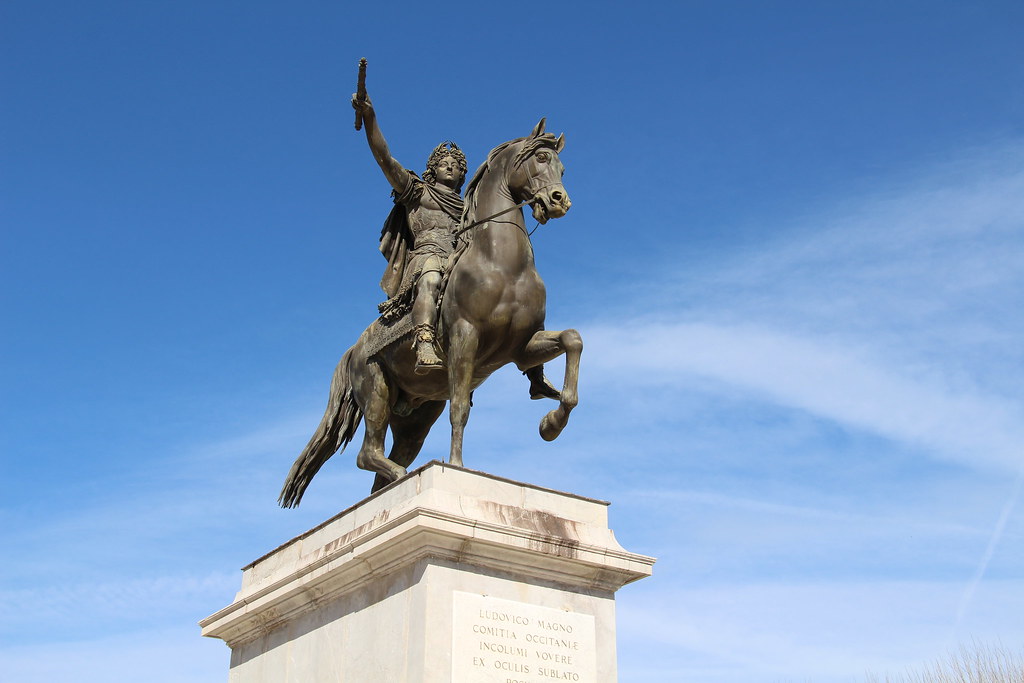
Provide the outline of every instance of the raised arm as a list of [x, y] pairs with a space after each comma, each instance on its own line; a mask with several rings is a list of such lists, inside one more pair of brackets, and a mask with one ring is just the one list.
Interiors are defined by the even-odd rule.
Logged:
[[353, 94], [352, 101], [353, 108], [361, 112], [367, 140], [374, 157], [391, 186], [400, 194], [406, 190], [410, 182], [410, 175], [400, 163], [392, 157], [385, 139], [380, 130], [372, 103], [368, 96], [362, 102]]

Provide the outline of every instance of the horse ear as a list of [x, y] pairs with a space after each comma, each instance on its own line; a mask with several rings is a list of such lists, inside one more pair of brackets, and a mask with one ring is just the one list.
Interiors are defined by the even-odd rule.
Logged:
[[565, 143], [564, 133], [559, 135], [559, 136], [556, 140], [556, 153], [561, 153], [564, 147]]
[[531, 137], [537, 137], [543, 133], [545, 128], [546, 117], [542, 117], [531, 133]]

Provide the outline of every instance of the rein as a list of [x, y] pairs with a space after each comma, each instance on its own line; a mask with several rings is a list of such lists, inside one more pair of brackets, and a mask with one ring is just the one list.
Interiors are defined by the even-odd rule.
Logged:
[[[457, 238], [466, 231], [479, 226], [505, 214], [520, 209], [534, 201], [535, 201], [540, 192], [558, 183], [550, 183], [533, 192], [531, 198], [523, 201], [509, 208], [503, 210], [485, 218], [474, 222], [454, 232], [452, 235], [453, 240]], [[533, 230], [526, 233], [528, 237], [532, 235], [540, 225], [539, 221]]]
[[494, 214], [486, 218], [477, 221], [454, 232], [452, 236], [454, 238], [471, 229], [512, 211], [520, 209], [530, 203], [531, 199], [530, 199]]

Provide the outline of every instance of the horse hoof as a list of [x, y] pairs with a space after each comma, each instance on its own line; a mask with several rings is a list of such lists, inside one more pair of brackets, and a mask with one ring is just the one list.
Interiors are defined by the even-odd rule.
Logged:
[[554, 421], [550, 419], [548, 415], [545, 415], [540, 422], [539, 432], [542, 439], [549, 442], [554, 440], [562, 432], [562, 427], [557, 426]]
[[391, 470], [390, 474], [386, 475], [390, 479], [390, 483], [396, 482], [404, 478], [407, 474], [407, 469], [403, 467], [398, 467]]

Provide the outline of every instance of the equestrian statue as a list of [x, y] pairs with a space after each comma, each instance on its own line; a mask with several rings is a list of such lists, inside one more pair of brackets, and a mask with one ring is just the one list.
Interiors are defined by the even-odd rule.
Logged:
[[[577, 402], [578, 369], [583, 340], [575, 330], [545, 331], [546, 288], [535, 267], [533, 251], [522, 209], [528, 205], [539, 224], [566, 214], [572, 204], [562, 182], [564, 168], [559, 158], [565, 139], [545, 132], [543, 118], [527, 137], [509, 141], [493, 149], [468, 184], [464, 201], [459, 195], [467, 169], [465, 156], [454, 142], [444, 141], [433, 150], [421, 178], [392, 158], [365, 87], [365, 61], [360, 66], [359, 92], [353, 95], [357, 131], [363, 123], [371, 152], [393, 189], [395, 204], [382, 229], [380, 249], [389, 263], [380, 284], [389, 298], [378, 306], [380, 315], [341, 358], [332, 378], [328, 406], [318, 428], [289, 471], [278, 501], [284, 507], [296, 507], [320, 466], [352, 440], [361, 419], [365, 425], [363, 441], [356, 460], [358, 467], [375, 472], [373, 492], [402, 477], [418, 454], [429, 431], [450, 400], [451, 441], [449, 463], [462, 466], [463, 434], [469, 415], [472, 392], [496, 370], [512, 362], [528, 376], [531, 399], [555, 398], [559, 405], [541, 418], [540, 435], [548, 442], [559, 436]], [[542, 364], [564, 354], [566, 361], [563, 388], [557, 391], [544, 377]], [[393, 445], [385, 458], [385, 434], [390, 427]]]

